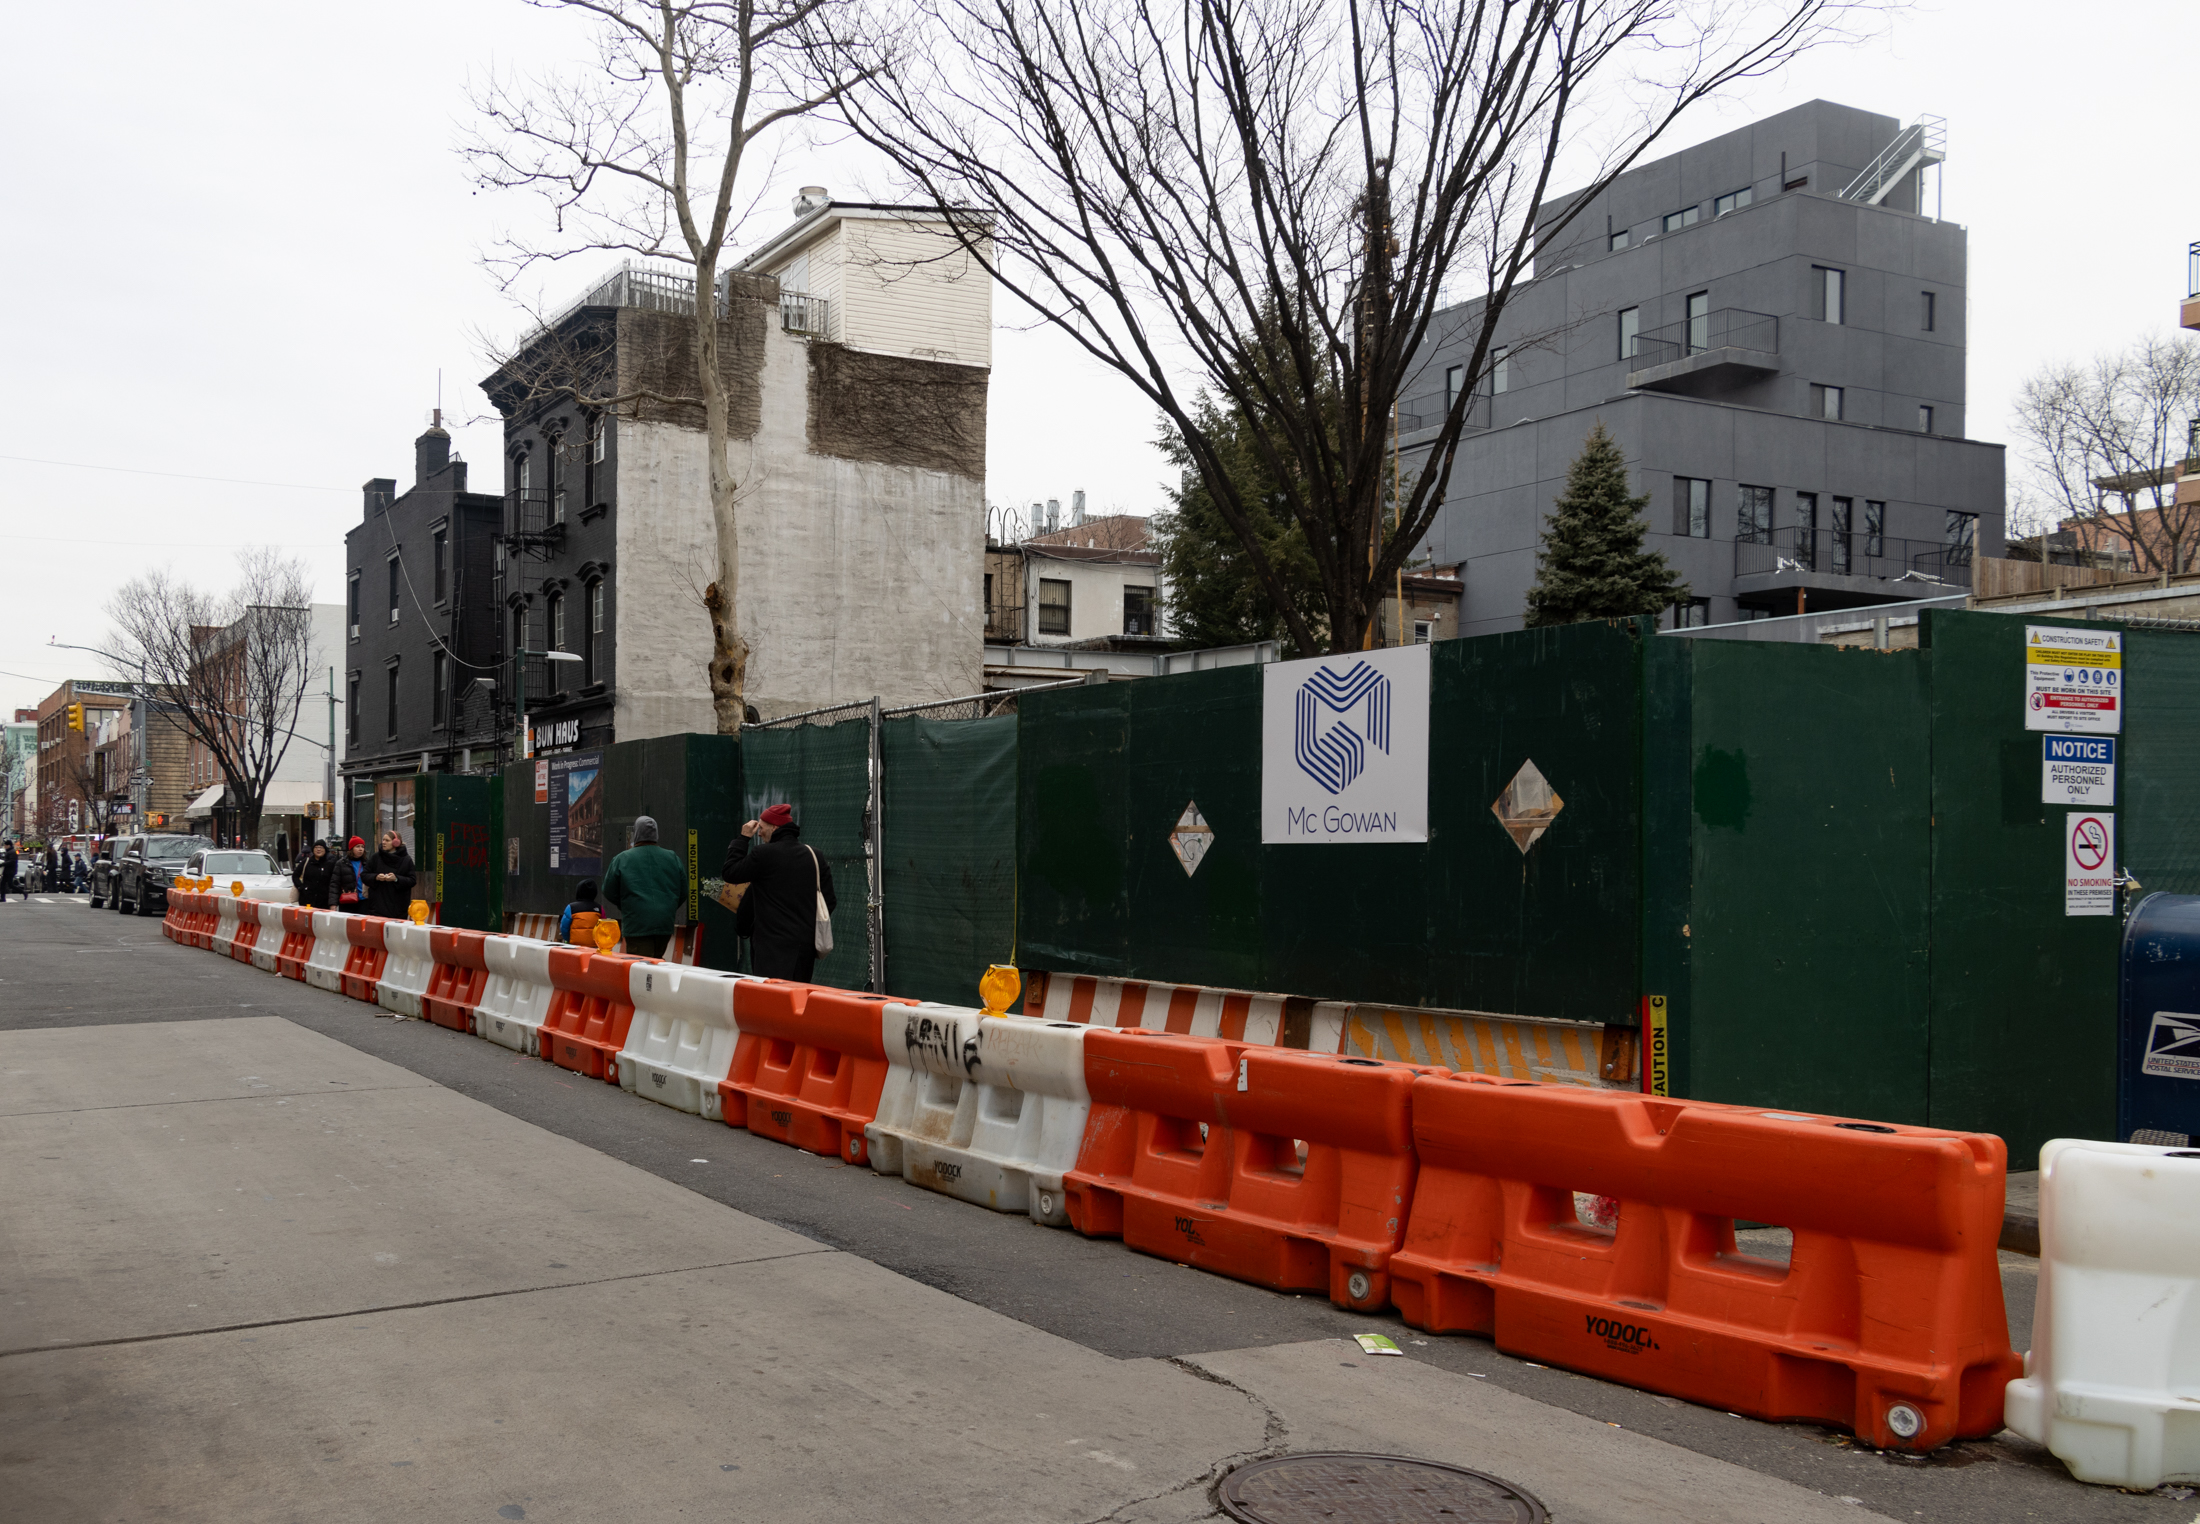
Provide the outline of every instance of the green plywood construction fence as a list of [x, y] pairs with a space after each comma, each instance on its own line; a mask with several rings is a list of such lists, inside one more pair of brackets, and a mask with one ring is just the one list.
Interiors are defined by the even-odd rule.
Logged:
[[865, 989], [870, 976], [866, 921], [867, 875], [864, 834], [869, 785], [869, 720], [860, 718], [833, 725], [749, 729], [742, 735], [743, 820], [758, 817], [770, 804], [787, 803], [794, 806], [803, 844], [817, 851], [832, 875], [836, 899], [833, 951], [818, 960], [814, 975], [818, 982], [848, 989]]
[[973, 720], [889, 719], [882, 726], [883, 809], [882, 828], [886, 985], [896, 996], [964, 1005], [978, 1004], [977, 983], [988, 964], [1011, 962], [1014, 949], [1017, 718], [1009, 716]]

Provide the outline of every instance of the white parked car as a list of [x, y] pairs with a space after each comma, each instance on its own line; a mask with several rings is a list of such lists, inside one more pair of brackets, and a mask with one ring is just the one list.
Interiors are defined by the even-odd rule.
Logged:
[[240, 849], [207, 849], [193, 855], [183, 871], [185, 877], [212, 878], [208, 892], [219, 897], [233, 894], [235, 885], [242, 884], [244, 898], [279, 903], [295, 903], [297, 892], [289, 874], [281, 870], [264, 851]]

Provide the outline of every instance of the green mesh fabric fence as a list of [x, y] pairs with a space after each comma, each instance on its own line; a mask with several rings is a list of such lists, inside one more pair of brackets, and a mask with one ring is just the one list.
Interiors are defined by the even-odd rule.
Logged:
[[[814, 974], [818, 983], [861, 991], [869, 977], [866, 915], [867, 887], [864, 833], [868, 787], [869, 721], [857, 718], [833, 725], [745, 729], [742, 734], [743, 819], [754, 818], [770, 805], [785, 802], [794, 807], [803, 843], [818, 852], [831, 871], [838, 903], [834, 916], [834, 951], [819, 960]], [[710, 871], [715, 874], [723, 860], [723, 843]]]
[[895, 995], [962, 1005], [977, 1004], [977, 981], [989, 964], [1009, 962], [1014, 934], [1017, 722], [1013, 716], [977, 720], [889, 719], [882, 733], [884, 892], [887, 989]]

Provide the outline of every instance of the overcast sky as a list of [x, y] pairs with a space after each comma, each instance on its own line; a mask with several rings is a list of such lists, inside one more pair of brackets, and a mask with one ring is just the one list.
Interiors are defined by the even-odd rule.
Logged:
[[[519, 319], [477, 257], [504, 227], [533, 228], [532, 204], [475, 193], [453, 147], [468, 119], [467, 82], [490, 67], [539, 68], [586, 45], [578, 28], [511, 0], [380, 0], [372, 6], [111, 1], [94, 12], [44, 5], [14, 11], [0, 183], [0, 288], [10, 299], [0, 439], [0, 709], [32, 705], [68, 677], [106, 676], [89, 654], [46, 649], [48, 641], [96, 645], [108, 587], [156, 565], [220, 587], [240, 546], [273, 542], [308, 556], [324, 601], [340, 597], [343, 540], [367, 477], [410, 479], [410, 448], [440, 394], [477, 488], [500, 491], [499, 430], [481, 397], [481, 333], [506, 333]], [[1949, 122], [1944, 215], [1970, 228], [1970, 433], [2004, 441], [2012, 387], [2036, 366], [2172, 327], [2200, 214], [2191, 170], [2190, 96], [2172, 78], [2191, 31], [2190, 0], [2113, 0], [2080, 8], [2036, 0], [1940, 0], [1906, 9], [1870, 44], [1821, 52], [1700, 112], [1672, 149], [1818, 96], [1903, 118], [1935, 113]], [[1086, 489], [1092, 510], [1151, 511], [1161, 503], [1155, 420], [1141, 400], [1055, 339], [1005, 328], [997, 337], [991, 398], [988, 498], [1010, 504]], [[792, 187], [815, 179], [844, 194], [885, 188], [843, 149], [794, 147], [745, 248], [779, 227]], [[601, 258], [549, 278], [551, 301], [579, 293]]]

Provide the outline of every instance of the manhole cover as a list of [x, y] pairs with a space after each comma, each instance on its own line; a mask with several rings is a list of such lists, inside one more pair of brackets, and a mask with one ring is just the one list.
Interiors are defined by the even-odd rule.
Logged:
[[1547, 1524], [1548, 1512], [1530, 1493], [1502, 1479], [1459, 1467], [1400, 1457], [1352, 1453], [1309, 1453], [1256, 1461], [1228, 1475], [1220, 1486], [1220, 1502], [1231, 1517], [1249, 1524], [1462, 1524]]

